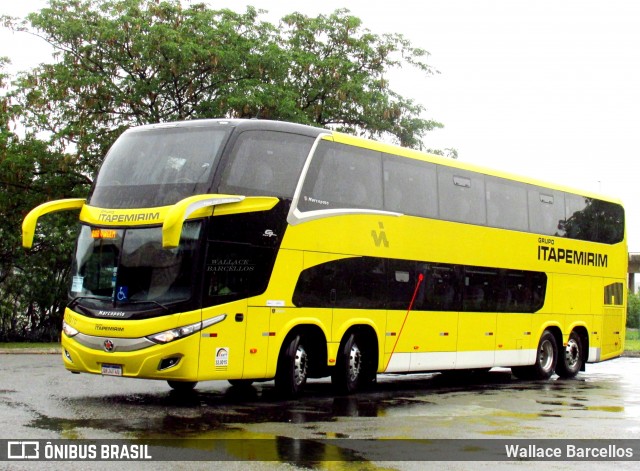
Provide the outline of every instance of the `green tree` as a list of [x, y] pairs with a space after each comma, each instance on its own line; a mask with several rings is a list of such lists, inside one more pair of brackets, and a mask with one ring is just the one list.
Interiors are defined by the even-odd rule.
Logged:
[[[133, 125], [211, 117], [277, 119], [333, 128], [342, 131], [394, 141], [406, 146], [420, 147], [423, 134], [443, 125], [420, 117], [424, 107], [392, 90], [386, 77], [390, 69], [411, 66], [428, 75], [435, 73], [426, 62], [427, 52], [413, 46], [400, 34], [377, 35], [364, 28], [361, 21], [344, 10], [312, 18], [296, 13], [284, 17], [277, 25], [261, 20], [262, 12], [250, 7], [243, 13], [211, 9], [202, 4], [183, 5], [179, 0], [50, 0], [48, 7], [29, 15], [25, 21], [2, 16], [0, 21], [5, 27], [39, 36], [55, 49], [53, 61], [17, 75], [7, 89], [2, 75], [0, 103], [0, 211], [3, 216], [0, 226], [0, 285], [2, 324], [1, 336], [25, 336], [27, 332], [50, 336], [62, 316], [73, 239], [69, 232], [76, 214], [49, 215], [41, 221], [34, 251], [27, 254], [19, 248], [19, 227], [28, 210], [40, 203], [62, 197], [85, 196], [108, 148], [124, 129]], [[17, 122], [25, 132], [24, 138], [11, 131]]]
[[633, 328], [637, 329], [640, 328], [640, 294], [634, 294], [629, 291], [628, 295], [627, 312], [627, 327]]
[[[70, 170], [67, 161], [67, 156], [50, 150], [46, 144], [29, 133], [21, 138], [13, 130], [13, 122], [24, 110], [13, 102], [6, 91], [0, 95], [0, 215], [0, 321], [0, 340], [35, 339], [53, 340], [57, 337], [65, 303], [64, 296], [69, 267], [70, 235], [74, 227], [73, 218], [68, 215], [58, 215], [44, 220], [40, 230], [47, 236], [39, 238], [32, 252], [27, 254], [20, 247], [20, 228], [22, 220], [28, 210], [45, 200], [87, 193], [87, 179]], [[6, 75], [2, 74], [3, 61], [0, 61], [0, 90], [5, 88]]]
[[413, 47], [401, 34], [376, 35], [365, 29], [359, 19], [342, 10], [312, 18], [296, 13], [284, 17], [277, 26], [260, 19], [260, 12], [250, 7], [244, 13], [210, 9], [201, 3], [185, 7], [177, 0], [50, 0], [50, 6], [28, 16], [28, 23], [4, 19], [11, 27], [38, 35], [54, 47], [57, 60], [26, 72], [18, 83], [19, 92], [16, 96], [24, 106], [23, 122], [29, 129], [49, 132], [52, 144], [59, 150], [75, 149], [76, 165], [88, 175], [93, 175], [108, 147], [122, 130], [132, 125], [195, 118], [228, 117], [279, 119], [320, 126], [331, 126], [339, 130], [374, 137], [389, 138], [405, 146], [418, 147], [425, 132], [443, 125], [420, 117], [423, 107], [393, 91], [385, 77], [391, 68], [413, 66], [427, 74], [435, 73], [426, 62], [427, 52]]

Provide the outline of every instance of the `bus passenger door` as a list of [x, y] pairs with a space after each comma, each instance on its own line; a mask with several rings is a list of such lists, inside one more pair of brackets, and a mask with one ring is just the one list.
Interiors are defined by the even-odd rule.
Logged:
[[624, 305], [624, 299], [626, 294], [624, 288], [625, 285], [623, 280], [618, 280], [605, 278], [603, 287], [604, 297], [602, 333], [602, 342], [601, 359], [603, 360], [620, 355], [624, 349], [624, 338], [626, 331], [626, 311]]
[[227, 317], [222, 321], [203, 330], [201, 334], [199, 368], [199, 376], [200, 380], [229, 379], [241, 379], [243, 374], [243, 368], [245, 357], [245, 339], [247, 324], [247, 300], [241, 300], [221, 305], [202, 309], [203, 321], [223, 314]]
[[269, 341], [270, 337], [269, 326], [271, 314], [276, 312], [277, 308], [267, 307], [249, 306], [246, 321], [245, 360], [243, 375], [243, 379], [261, 379], [266, 377]]

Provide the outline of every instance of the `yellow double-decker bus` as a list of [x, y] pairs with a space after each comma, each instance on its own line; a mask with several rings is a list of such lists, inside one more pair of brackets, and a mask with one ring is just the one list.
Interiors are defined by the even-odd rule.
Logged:
[[401, 373], [510, 367], [518, 378], [573, 377], [589, 363], [617, 357], [623, 352], [627, 255], [623, 208], [618, 201], [318, 128], [278, 122], [253, 120], [204, 120], [137, 127], [124, 132], [108, 152], [88, 199], [55, 200], [33, 209], [23, 222], [23, 246], [31, 246], [39, 216], [54, 211], [79, 209], [80, 225], [62, 333], [62, 358], [68, 371], [163, 380], [176, 389], [192, 389], [198, 381], [229, 380], [233, 385], [273, 379], [282, 395], [300, 394], [308, 379], [329, 376], [339, 392], [348, 393], [374, 382], [378, 373]]

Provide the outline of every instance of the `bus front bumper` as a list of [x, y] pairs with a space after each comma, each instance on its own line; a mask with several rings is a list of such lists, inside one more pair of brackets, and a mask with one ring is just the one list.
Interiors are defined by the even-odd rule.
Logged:
[[152, 379], [190, 381], [197, 381], [198, 372], [199, 336], [193, 335], [165, 344], [157, 344], [145, 338], [137, 339], [128, 339], [79, 335], [70, 337], [63, 333], [61, 342], [63, 359], [66, 370], [77, 373], [82, 372], [94, 374]]

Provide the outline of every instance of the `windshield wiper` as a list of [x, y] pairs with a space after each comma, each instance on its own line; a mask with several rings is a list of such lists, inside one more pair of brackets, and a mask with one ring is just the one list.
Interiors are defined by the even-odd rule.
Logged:
[[[152, 304], [163, 309], [168, 312], [171, 312], [170, 308], [166, 305], [158, 302], [154, 300], [135, 300], [133, 301], [129, 300], [124, 303], [119, 303], [110, 298], [99, 297], [93, 296], [77, 296], [70, 301], [66, 306], [70, 309], [77, 305], [79, 301], [84, 300], [91, 300], [98, 301], [111, 304], [114, 309], [118, 305], [122, 306], [131, 305], [148, 304]], [[189, 299], [182, 299], [174, 302], [171, 304], [177, 304], [177, 303], [186, 301]]]
[[[153, 304], [167, 311], [168, 312], [170, 312], [170, 308], [165, 305], [153, 300], [146, 300], [133, 301], [129, 300], [123, 305], [140, 304]], [[120, 303], [121, 306], [124, 303]], [[116, 303], [114, 303], [115, 307]], [[180, 300], [183, 301], [185, 300]]]
[[77, 305], [80, 300], [84, 300], [86, 299], [99, 301], [104, 302], [109, 302], [112, 300], [109, 298], [100, 297], [92, 296], [77, 296], [72, 299], [67, 305], [68, 308], [72, 308]]

